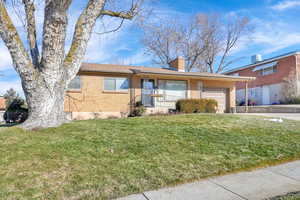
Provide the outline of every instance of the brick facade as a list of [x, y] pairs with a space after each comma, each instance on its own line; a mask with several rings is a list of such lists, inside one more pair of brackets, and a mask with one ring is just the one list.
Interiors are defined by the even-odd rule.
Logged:
[[[246, 76], [256, 77], [256, 80], [248, 82], [249, 93], [248, 94], [249, 99], [254, 99], [256, 104], [266, 104], [262, 98], [265, 98], [262, 96], [266, 94], [265, 88], [267, 88], [267, 92], [270, 100], [268, 104], [280, 103], [286, 98], [283, 91], [284, 83], [285, 85], [285, 80], [290, 79], [297, 74], [300, 81], [300, 56], [297, 52], [292, 54], [284, 56], [279, 56], [278, 59], [275, 58], [267, 60], [254, 64], [235, 70], [233, 70], [225, 74], [229, 75], [233, 75]], [[261, 70], [255, 71], [254, 69], [259, 66], [266, 65], [273, 62], [277, 62], [276, 68], [276, 72], [266, 75], [262, 75]], [[238, 101], [244, 101], [243, 97], [245, 92], [245, 83], [239, 82], [236, 84], [237, 96]], [[298, 81], [299, 89], [300, 87], [300, 82]]]
[[[262, 86], [265, 85], [269, 85], [281, 83], [285, 80], [284, 79], [288, 77], [290, 73], [295, 73], [296, 69], [296, 60], [297, 56], [300, 58], [299, 55], [293, 55], [282, 59], [278, 60], [277, 68], [277, 72], [273, 73], [274, 74], [264, 75], [264, 76], [260, 74], [260, 71], [253, 71], [253, 69], [258, 65], [244, 69], [233, 72], [232, 74], [237, 73], [239, 73], [239, 76], [245, 76], [256, 77], [256, 80], [248, 82], [248, 86], [249, 88]], [[244, 83], [237, 83], [237, 89], [244, 89], [245, 85]]]
[[[147, 78], [155, 80], [155, 84], [157, 84], [158, 80], [183, 80], [187, 81], [188, 91], [188, 98], [201, 98], [201, 92], [198, 86], [198, 82], [202, 83], [203, 87], [208, 88], [222, 88], [227, 89], [226, 100], [227, 103], [226, 108], [229, 112], [231, 107], [235, 107], [235, 81], [208, 80], [194, 79], [179, 77], [173, 77], [171, 78], [167, 76], [157, 75], [152, 75], [132, 76], [119, 74], [95, 73], [80, 73], [81, 81], [81, 90], [75, 91], [68, 91], [65, 98], [65, 111], [73, 114], [72, 118], [78, 119], [99, 118], [127, 116], [131, 108], [131, 102], [141, 101], [141, 79]], [[107, 92], [103, 90], [103, 83], [104, 77], [128, 77], [131, 83], [131, 86], [127, 92]], [[155, 110], [159, 112], [164, 110], [166, 111], [171, 107], [158, 106]]]

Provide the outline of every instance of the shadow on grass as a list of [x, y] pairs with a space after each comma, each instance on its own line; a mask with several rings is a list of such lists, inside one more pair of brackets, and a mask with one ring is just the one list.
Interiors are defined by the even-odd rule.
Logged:
[[19, 125], [19, 123], [7, 123], [5, 124], [0, 124], [0, 128], [3, 127], [11, 127]]

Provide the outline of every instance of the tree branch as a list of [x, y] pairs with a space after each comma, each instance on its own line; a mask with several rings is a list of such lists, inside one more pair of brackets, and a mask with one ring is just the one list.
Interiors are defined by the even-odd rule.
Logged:
[[45, 0], [45, 12], [43, 30], [43, 37], [42, 56], [40, 66], [40, 70], [42, 70], [46, 76], [51, 76], [55, 75], [60, 74], [62, 75], [61, 71], [61, 67], [64, 59], [65, 53], [65, 41], [67, 29], [68, 21], [67, 15], [67, 11], [72, 1], [73, 0]]
[[122, 20], [118, 26], [118, 27], [115, 28], [111, 30], [102, 32], [92, 32], [99, 35], [101, 35], [106, 34], [118, 31], [120, 28], [121, 30], [121, 28], [123, 24], [125, 19], [122, 19]]
[[123, 12], [118, 12], [107, 10], [103, 10], [102, 12], [101, 10], [100, 16], [106, 15], [108, 16], [121, 18], [126, 19], [132, 19], [135, 15], [136, 17], [137, 12], [134, 11], [136, 10], [131, 10], [125, 13]]
[[24, 80], [31, 80], [31, 76], [35, 71], [34, 67], [26, 50], [16, 29], [11, 19], [8, 14], [3, 0], [0, 0], [0, 35], [2, 39], [7, 47], [14, 63], [14, 67], [16, 71], [22, 75]]
[[104, 7], [105, 0], [89, 0], [89, 1], [86, 7], [81, 14], [76, 24], [72, 42], [70, 49], [64, 61], [64, 66], [66, 70], [66, 76], [68, 81], [69, 81], [75, 77], [81, 65], [81, 62], [84, 57], [89, 39], [90, 39], [91, 33], [95, 25], [96, 21]]
[[27, 31], [27, 36], [30, 49], [30, 51], [32, 62], [36, 67], [39, 65], [39, 51], [37, 43], [36, 29], [35, 12], [35, 7], [34, 2], [33, 2], [30, 0], [23, 0], [24, 7], [26, 15]]
[[119, 18], [131, 20], [132, 19], [138, 14], [138, 12], [140, 5], [143, 1], [144, 0], [134, 2], [133, 0], [132, 1], [130, 10], [126, 12], [119, 11], [103, 10], [101, 11], [100, 16], [105, 16], [117, 17]]
[[98, 18], [102, 16], [107, 16], [116, 17], [124, 19], [132, 19], [137, 13], [139, 5], [138, 3], [132, 5], [130, 10], [126, 12], [119, 12], [107, 10], [103, 10], [106, 2], [105, 0], [89, 0], [88, 5], [81, 14], [76, 24], [72, 44], [68, 53], [64, 61], [64, 65], [66, 69], [66, 74], [68, 81], [75, 77], [80, 67], [85, 54], [87, 45], [89, 40], [91, 36], [92, 31]]

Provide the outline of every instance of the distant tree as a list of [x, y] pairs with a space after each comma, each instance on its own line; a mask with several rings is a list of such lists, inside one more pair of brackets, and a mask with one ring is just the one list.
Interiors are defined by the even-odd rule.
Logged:
[[[148, 53], [153, 56], [155, 63], [161, 65], [170, 65], [170, 62], [179, 56], [183, 56], [186, 61], [186, 70], [188, 71], [195, 70], [203, 72], [220, 73], [231, 64], [239, 59], [229, 60], [231, 51], [235, 48], [242, 37], [247, 36], [252, 31], [248, 18], [244, 17], [231, 16], [225, 19], [217, 15], [197, 14], [187, 21], [181, 21], [177, 19], [165, 20], [158, 20], [154, 22], [149, 22], [146, 20], [141, 21], [141, 26], [144, 32], [144, 36], [142, 41], [145, 46]], [[218, 58], [219, 58], [219, 62], [217, 63]]]
[[10, 88], [10, 89], [6, 91], [6, 92], [3, 96], [6, 102], [6, 107], [9, 107], [13, 101], [17, 99], [21, 99], [18, 93], [12, 88]]

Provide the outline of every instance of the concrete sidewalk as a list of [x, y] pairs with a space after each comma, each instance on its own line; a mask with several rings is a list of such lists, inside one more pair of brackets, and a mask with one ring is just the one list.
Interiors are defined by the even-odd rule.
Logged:
[[280, 118], [284, 119], [295, 120], [300, 121], [300, 113], [239, 113], [236, 115], [245, 115], [262, 116], [276, 118]]
[[300, 191], [300, 161], [297, 161], [289, 163], [248, 172], [244, 172], [207, 179], [174, 187], [166, 188], [154, 191], [150, 191], [118, 199], [119, 200], [260, 200], [296, 191]]

